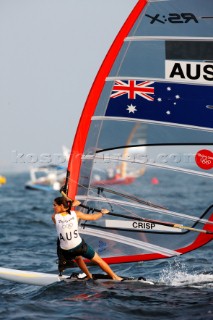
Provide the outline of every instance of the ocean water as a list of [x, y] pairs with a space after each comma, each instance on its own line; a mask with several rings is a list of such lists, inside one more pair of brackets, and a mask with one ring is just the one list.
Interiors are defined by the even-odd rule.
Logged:
[[[160, 320], [169, 319], [191, 319], [198, 320], [213, 319], [213, 279], [212, 258], [213, 242], [211, 242], [203, 247], [180, 257], [148, 262], [112, 266], [114, 271], [124, 276], [135, 276], [142, 275], [156, 284], [152, 285], [143, 285], [139, 283], [116, 283], [98, 284], [92, 281], [74, 283], [70, 284], [62, 282], [42, 287], [15, 283], [0, 279], [0, 319], [24, 319], [28, 320], [47, 319], [96, 319], [100, 320], [113, 319], [156, 319]], [[1, 252], [0, 266], [4, 267], [43, 272], [57, 273], [56, 256], [56, 236], [55, 227], [51, 221], [52, 207], [52, 202], [57, 193], [48, 193], [25, 190], [24, 184], [28, 178], [27, 174], [8, 175], [8, 182], [0, 191], [0, 214], [1, 218], [0, 233], [0, 244]], [[199, 194], [199, 200], [202, 196], [204, 207], [209, 205], [211, 189], [209, 193]], [[91, 272], [99, 272], [98, 267], [91, 267]]]

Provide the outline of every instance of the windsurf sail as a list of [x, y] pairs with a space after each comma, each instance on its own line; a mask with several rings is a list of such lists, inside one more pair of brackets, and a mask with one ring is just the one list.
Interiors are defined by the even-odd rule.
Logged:
[[[212, 0], [184, 0], [139, 0], [115, 39], [96, 77], [84, 107], [73, 144], [68, 166], [66, 182], [66, 192], [69, 197], [79, 199], [86, 208], [108, 208], [113, 215], [106, 215], [96, 222], [80, 221], [80, 231], [85, 238], [108, 263], [120, 263], [171, 257], [185, 253], [200, 247], [213, 239], [213, 212], [211, 192], [213, 185], [213, 120], [213, 4]], [[132, 171], [139, 170], [143, 164], [146, 168], [144, 175], [128, 185], [114, 185], [113, 188], [97, 187], [92, 184], [95, 174], [100, 170], [106, 171], [112, 167], [122, 166], [122, 163]], [[146, 126], [146, 141], [127, 144], [128, 138], [135, 126]], [[193, 228], [207, 232], [193, 232]], [[188, 226], [176, 229], [174, 225]], [[154, 177], [158, 184], [151, 184]], [[128, 146], [128, 154], [124, 155]]]

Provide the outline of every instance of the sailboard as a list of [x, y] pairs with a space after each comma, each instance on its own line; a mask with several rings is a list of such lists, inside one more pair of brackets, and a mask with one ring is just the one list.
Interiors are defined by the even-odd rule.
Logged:
[[[81, 274], [77, 273], [72, 273], [70, 276], [66, 275], [60, 275], [48, 273], [28, 271], [24, 270], [13, 269], [0, 267], [0, 278], [2, 279], [29, 285], [44, 286], [53, 284], [59, 282], [64, 282], [71, 283], [77, 281], [87, 281], [86, 274], [82, 273]], [[141, 276], [139, 277], [123, 277], [123, 282], [137, 282], [143, 284], [153, 285], [154, 283], [145, 279], [145, 278]], [[102, 274], [93, 274], [93, 280], [97, 282], [97, 281], [102, 282], [110, 282], [119, 283], [120, 281], [113, 280], [109, 276]]]
[[[115, 39], [102, 64], [87, 98], [77, 129], [68, 164], [66, 182], [66, 193], [69, 198], [80, 200], [85, 211], [89, 213], [104, 207], [110, 209], [110, 214], [95, 222], [80, 221], [80, 231], [85, 239], [109, 264], [150, 260], [174, 257], [199, 248], [213, 239], [213, 213], [212, 200], [209, 192], [213, 186], [213, 155], [212, 151], [213, 131], [213, 97], [213, 0], [195, 0], [139, 0], [132, 11]], [[113, 184], [113, 186], [93, 185], [93, 178], [98, 170], [106, 171], [112, 167], [119, 167], [122, 163], [131, 170], [140, 169], [143, 164], [146, 168], [143, 177], [133, 180], [130, 185]], [[146, 142], [126, 145], [128, 138], [136, 125], [146, 125]], [[160, 182], [153, 187], [150, 182], [154, 176]], [[123, 157], [124, 152], [128, 147], [128, 157]], [[146, 155], [139, 150], [146, 147]], [[134, 148], [138, 149], [136, 153], [130, 151]]]

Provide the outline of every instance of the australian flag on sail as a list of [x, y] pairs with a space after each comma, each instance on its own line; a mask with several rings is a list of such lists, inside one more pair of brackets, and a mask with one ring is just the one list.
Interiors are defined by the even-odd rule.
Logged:
[[176, 124], [213, 128], [213, 86], [188, 84], [183, 84], [147, 81], [125, 80], [116, 80], [113, 85], [108, 106], [105, 115], [113, 117], [141, 119]]

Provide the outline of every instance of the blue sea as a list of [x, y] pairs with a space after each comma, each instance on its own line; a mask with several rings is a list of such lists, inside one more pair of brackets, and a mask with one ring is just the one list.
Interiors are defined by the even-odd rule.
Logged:
[[[203, 247], [180, 257], [148, 262], [111, 266], [116, 273], [125, 276], [136, 276], [141, 275], [154, 282], [154, 285], [145, 285], [138, 283], [118, 283], [102, 284], [91, 281], [67, 283], [62, 282], [42, 287], [10, 282], [5, 280], [0, 280], [0, 290], [1, 294], [0, 305], [0, 319], [15, 320], [60, 319], [99, 320], [151, 319], [163, 320], [168, 319], [185, 319], [204, 320], [213, 319], [213, 279], [212, 258], [213, 242]], [[56, 238], [55, 227], [51, 220], [53, 197], [60, 195], [56, 192], [49, 193], [27, 190], [23, 187], [28, 178], [28, 174], [22, 174], [7, 175], [7, 184], [0, 189], [0, 210], [1, 222], [0, 231], [1, 235], [0, 240], [1, 253], [0, 266], [3, 267], [52, 273], [57, 273]], [[204, 206], [208, 207], [212, 190], [201, 195], [201, 187], [198, 199], [202, 198]], [[99, 267], [90, 267], [91, 272], [100, 272]], [[197, 198], [195, 194], [194, 200], [196, 203]], [[69, 272], [79, 270], [77, 268]]]

